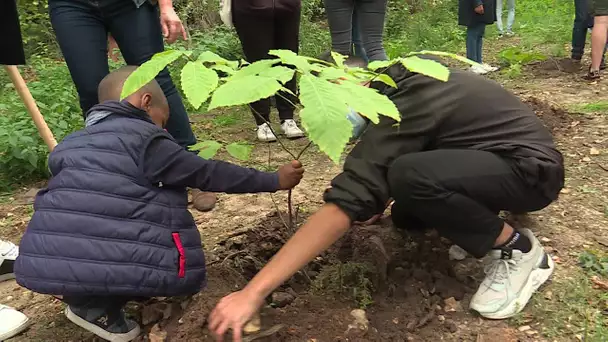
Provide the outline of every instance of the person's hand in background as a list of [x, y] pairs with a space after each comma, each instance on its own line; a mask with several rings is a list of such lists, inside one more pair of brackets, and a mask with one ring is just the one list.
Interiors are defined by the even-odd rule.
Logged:
[[179, 17], [176, 13], [173, 7], [171, 0], [159, 0], [160, 15], [160, 19], [162, 31], [164, 37], [169, 44], [173, 43], [181, 36], [185, 40], [187, 40], [187, 33]]
[[295, 160], [290, 163], [284, 165], [278, 170], [279, 182], [279, 186], [280, 190], [289, 190], [298, 185], [303, 177], [304, 169], [302, 165], [299, 161]]

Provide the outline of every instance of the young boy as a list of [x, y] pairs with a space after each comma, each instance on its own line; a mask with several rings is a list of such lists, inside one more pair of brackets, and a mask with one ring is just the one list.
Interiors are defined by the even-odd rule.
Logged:
[[486, 25], [492, 25], [496, 20], [496, 0], [459, 0], [459, 25], [467, 26], [466, 49], [467, 58], [481, 64], [472, 66], [470, 70], [477, 74], [486, 74], [498, 70], [498, 69], [482, 62], [482, 48]]
[[15, 268], [18, 284], [36, 292], [61, 296], [68, 305], [65, 313], [69, 320], [103, 338], [112, 341], [129, 341], [138, 336], [140, 329], [136, 322], [124, 318], [123, 305], [133, 298], [195, 294], [203, 287], [205, 279], [205, 262], [199, 232], [189, 211], [186, 187], [198, 188], [207, 191], [233, 193], [273, 192], [292, 188], [298, 184], [304, 174], [301, 164], [295, 161], [280, 168], [277, 173], [266, 173], [220, 161], [205, 160], [183, 149], [162, 128], [168, 120], [169, 110], [166, 98], [155, 80], [123, 101], [117, 101], [125, 80], [136, 68], [124, 67], [104, 77], [99, 87], [100, 103], [87, 113], [85, 128], [66, 137], [49, 156], [49, 168], [53, 176], [48, 186], [37, 195], [34, 214], [22, 241]]
[[210, 315], [209, 328], [220, 338], [231, 327], [236, 341], [240, 341], [242, 327], [262, 304], [265, 298], [292, 275], [345, 234], [354, 221], [363, 222], [383, 211], [389, 198], [395, 201], [391, 211], [395, 225], [399, 227], [415, 227], [412, 223], [431, 228], [477, 257], [488, 256], [490, 263], [485, 277], [469, 306], [486, 318], [501, 319], [514, 316], [523, 309], [532, 295], [552, 274], [554, 267], [553, 261], [530, 230], [513, 228], [497, 216], [500, 209], [520, 213], [542, 209], [556, 199], [564, 183], [564, 168], [562, 155], [557, 151], [550, 133], [530, 108], [495, 82], [464, 71], [452, 70], [448, 82], [443, 82], [394, 66], [388, 72], [397, 84], [397, 89], [382, 85], [374, 86], [396, 104], [401, 114], [401, 123], [382, 116], [379, 123], [368, 127], [359, 141], [346, 158], [343, 172], [335, 177], [324, 197], [326, 204], [314, 214], [308, 220], [245, 288], [222, 299]]

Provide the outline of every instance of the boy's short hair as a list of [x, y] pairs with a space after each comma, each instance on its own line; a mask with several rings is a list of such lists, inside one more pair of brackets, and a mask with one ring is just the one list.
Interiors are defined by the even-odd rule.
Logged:
[[[344, 62], [345, 65], [349, 67], [354, 68], [356, 67], [366, 69], [368, 65], [368, 64], [363, 58], [356, 56], [345, 56], [347, 57], [345, 61]], [[320, 55], [318, 59], [322, 60], [323, 61], [335, 64], [335, 61], [332, 55], [331, 56], [331, 51], [327, 51]]]
[[[126, 65], [110, 73], [103, 78], [98, 87], [98, 100], [100, 103], [106, 101], [119, 101], [124, 84], [127, 78], [139, 67], [131, 65]], [[154, 79], [146, 84], [139, 90], [135, 93], [144, 92], [152, 94], [153, 105], [160, 105], [162, 100], [165, 96], [157, 81]]]

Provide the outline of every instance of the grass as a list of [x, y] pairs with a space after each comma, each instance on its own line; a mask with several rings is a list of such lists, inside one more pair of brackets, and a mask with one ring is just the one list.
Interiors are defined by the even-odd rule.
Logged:
[[601, 276], [605, 279], [608, 274], [608, 253], [596, 251], [586, 251], [580, 254], [581, 266], [569, 271], [566, 278], [554, 280], [543, 292], [534, 296], [525, 315], [521, 315], [512, 320], [513, 324], [520, 325], [527, 324], [531, 318], [536, 322], [541, 323], [541, 331], [547, 338], [563, 338], [567, 336], [576, 338], [581, 341], [590, 342], [603, 342], [608, 341], [608, 292], [601, 289], [594, 289], [590, 277], [595, 276]]
[[576, 112], [586, 114], [602, 113], [604, 114], [608, 113], [608, 101], [599, 101], [597, 102], [574, 105], [571, 109]]

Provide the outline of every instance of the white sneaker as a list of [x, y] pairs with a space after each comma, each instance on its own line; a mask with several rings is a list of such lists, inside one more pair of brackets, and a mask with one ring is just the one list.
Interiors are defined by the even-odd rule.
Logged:
[[469, 70], [474, 73], [480, 75], [484, 75], [490, 72], [481, 65], [473, 65]]
[[494, 72], [500, 69], [497, 67], [492, 66], [488, 64], [484, 63], [483, 65], [482, 63], [482, 67], [489, 72]]
[[285, 120], [283, 124], [282, 123], [281, 128], [286, 137], [290, 139], [300, 138], [304, 136], [304, 132], [299, 128], [294, 120], [290, 119], [291, 120]]
[[258, 126], [257, 133], [257, 137], [259, 141], [266, 142], [273, 142], [277, 140], [275, 135], [273, 133], [268, 123], [264, 123], [264, 124]]
[[19, 248], [11, 242], [0, 240], [0, 282], [3, 281], [16, 278], [13, 270], [15, 261], [18, 255]]
[[532, 244], [531, 252], [523, 253], [518, 250], [492, 250], [487, 256], [492, 260], [485, 268], [486, 277], [473, 297], [470, 304], [470, 308], [476, 311], [484, 317], [491, 319], [503, 319], [511, 317], [522, 311], [534, 292], [544, 283], [548, 280], [554, 269], [554, 262], [545, 251], [531, 231], [526, 228], [518, 231], [529, 238]]
[[10, 307], [0, 304], [0, 341], [3, 341], [17, 335], [23, 331], [27, 328], [29, 324], [29, 320], [27, 316], [20, 312]]

